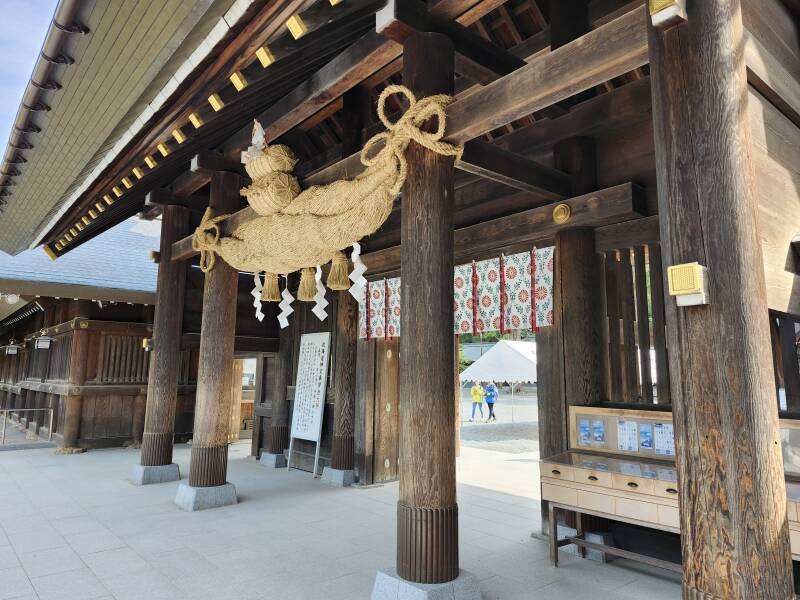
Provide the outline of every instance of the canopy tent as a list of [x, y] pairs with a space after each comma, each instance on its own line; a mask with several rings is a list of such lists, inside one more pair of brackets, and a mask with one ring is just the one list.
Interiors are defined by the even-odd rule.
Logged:
[[459, 375], [462, 383], [469, 381], [499, 381], [511, 383], [533, 383], [537, 380], [536, 357], [536, 343], [529, 342], [501, 340]]

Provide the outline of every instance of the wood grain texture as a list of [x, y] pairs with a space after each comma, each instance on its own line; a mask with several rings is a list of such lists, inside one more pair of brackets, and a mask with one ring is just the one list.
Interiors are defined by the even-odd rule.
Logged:
[[564, 362], [563, 370], [566, 405], [580, 405], [597, 403], [603, 399], [603, 372], [600, 351], [602, 344], [600, 301], [600, 275], [593, 231], [584, 229], [561, 231], [556, 237], [556, 253], [560, 258], [557, 264], [558, 273], [556, 280], [561, 307], [556, 317], [560, 319]]
[[633, 274], [630, 248], [619, 249], [618, 274], [618, 287], [622, 325], [622, 377], [624, 402], [639, 402], [639, 379], [636, 341], [635, 332], [635, 303], [633, 281]]
[[[398, 508], [398, 548], [410, 548], [415, 554], [398, 553], [397, 569], [404, 579], [421, 582], [442, 581], [421, 567], [447, 558], [452, 567], [443, 571], [448, 579], [454, 578], [458, 571], [457, 535], [448, 530], [447, 537], [434, 544], [433, 538], [421, 538], [421, 543], [414, 544], [405, 519], [400, 519], [400, 511], [424, 509], [456, 511], [455, 447], [452, 429], [454, 420], [452, 283], [453, 261], [453, 158], [439, 155], [412, 142], [407, 149], [409, 173], [403, 188], [402, 234], [403, 238], [402, 255], [403, 273], [401, 326], [404, 342], [400, 348], [400, 484]], [[416, 34], [409, 37], [404, 45], [404, 83], [419, 97], [440, 93], [452, 93], [454, 61], [452, 41], [438, 34]]]
[[151, 352], [144, 429], [145, 434], [142, 443], [141, 464], [147, 466], [166, 465], [172, 463], [172, 447], [163, 442], [163, 438], [171, 438], [174, 430], [177, 392], [186, 277], [186, 261], [171, 261], [172, 244], [186, 235], [189, 230], [189, 217], [187, 209], [177, 206], [164, 206], [162, 213], [160, 248], [161, 259], [158, 266], [157, 299], [153, 328], [153, 342]]
[[651, 299], [653, 326], [653, 344], [656, 356], [656, 390], [658, 404], [671, 404], [671, 391], [668, 354], [665, 317], [665, 304], [663, 267], [661, 248], [659, 244], [650, 244], [648, 248], [650, 271]]
[[273, 388], [269, 392], [271, 397], [272, 411], [271, 419], [270, 448], [270, 453], [279, 453], [288, 447], [289, 405], [287, 394], [287, 388], [293, 380], [295, 341], [297, 326], [296, 319], [290, 319], [288, 327], [280, 330], [279, 337], [279, 346], [277, 363]]
[[665, 302], [680, 495], [684, 597], [741, 599], [762, 598], [786, 599], [794, 597], [786, 509], [786, 494], [770, 359], [766, 293], [756, 211], [750, 131], [747, 123], [748, 103], [740, 1], [712, 0], [688, 4], [688, 23], [664, 32], [649, 30], [661, 237], [664, 265], [697, 261], [709, 268], [709, 305], [678, 309], [670, 298]]
[[647, 269], [644, 246], [636, 246], [633, 251], [635, 278], [636, 319], [637, 333], [637, 345], [640, 361], [642, 402], [647, 403], [653, 403], [653, 396], [650, 353], [651, 346], [650, 337], [649, 302], [647, 280]]
[[[231, 392], [236, 315], [238, 272], [220, 258], [211, 270], [205, 274], [200, 348], [199, 352], [195, 417], [189, 484], [195, 486], [215, 486], [225, 484], [225, 465], [221, 461], [226, 460], [232, 396]], [[212, 179], [210, 205], [216, 215], [238, 207], [241, 178], [233, 173], [215, 173]]]
[[[86, 376], [88, 357], [89, 331], [78, 329], [73, 332], [69, 363], [69, 385], [83, 385]], [[67, 395], [64, 400], [65, 408], [62, 433], [62, 446], [66, 448], [77, 448], [79, 440], [83, 409], [83, 397], [79, 395]], [[71, 304], [71, 314], [75, 316], [88, 316], [90, 312], [90, 302], [85, 300], [74, 300]]]
[[[332, 460], [334, 468], [349, 470], [353, 468], [353, 445], [355, 400], [356, 356], [356, 342], [358, 335], [358, 304], [348, 290], [338, 292], [336, 307], [336, 331], [333, 362], [334, 368], [333, 390], [334, 394], [334, 437], [349, 438], [349, 445], [342, 443], [333, 447]], [[349, 456], [336, 453], [337, 448], [342, 451], [349, 451]]]

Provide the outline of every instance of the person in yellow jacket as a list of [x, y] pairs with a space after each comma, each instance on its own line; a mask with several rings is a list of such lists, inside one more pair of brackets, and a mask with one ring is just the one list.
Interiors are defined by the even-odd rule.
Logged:
[[475, 381], [471, 389], [472, 408], [470, 422], [473, 422], [475, 417], [476, 407], [480, 410], [481, 419], [483, 419], [483, 410], [484, 390], [479, 381]]

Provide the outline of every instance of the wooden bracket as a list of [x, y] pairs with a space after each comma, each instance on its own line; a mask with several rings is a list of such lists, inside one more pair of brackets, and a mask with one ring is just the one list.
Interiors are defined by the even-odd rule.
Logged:
[[170, 190], [166, 189], [155, 189], [147, 194], [145, 198], [145, 208], [157, 206], [172, 205], [182, 206], [190, 208], [204, 209], [208, 202], [208, 198], [200, 195], [179, 196]]
[[222, 154], [210, 151], [201, 151], [192, 158], [190, 171], [194, 173], [199, 173], [210, 176], [213, 172], [229, 171], [237, 173], [244, 173], [243, 166], [239, 160], [235, 158], [226, 156]]
[[376, 31], [381, 34], [397, 42], [402, 44], [409, 35], [416, 32], [440, 33], [449, 37], [453, 42], [456, 53], [456, 71], [481, 84], [489, 83], [520, 68], [526, 64], [523, 59], [485, 39], [475, 32], [455, 21], [430, 14], [425, 3], [418, 0], [389, 0], [384, 8], [376, 14]]

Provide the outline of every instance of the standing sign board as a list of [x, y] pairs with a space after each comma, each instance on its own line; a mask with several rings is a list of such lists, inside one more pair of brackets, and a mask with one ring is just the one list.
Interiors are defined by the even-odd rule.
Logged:
[[316, 446], [313, 475], [317, 475], [328, 373], [328, 366], [330, 351], [330, 332], [303, 334], [301, 338], [290, 439], [287, 469], [291, 469], [294, 438], [315, 442]]

